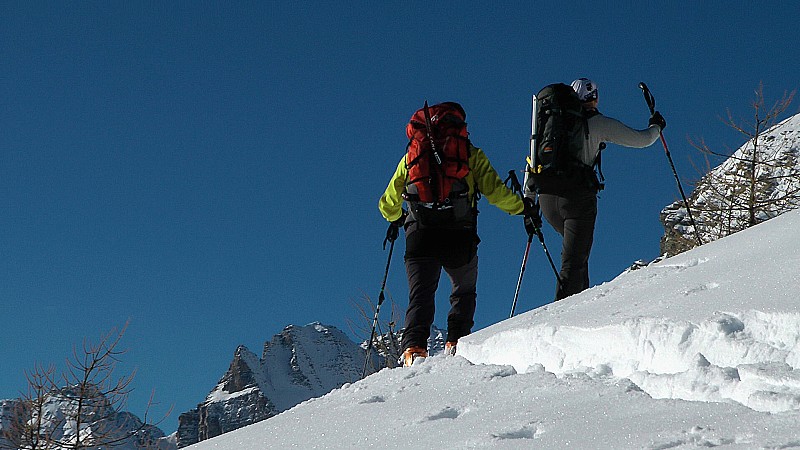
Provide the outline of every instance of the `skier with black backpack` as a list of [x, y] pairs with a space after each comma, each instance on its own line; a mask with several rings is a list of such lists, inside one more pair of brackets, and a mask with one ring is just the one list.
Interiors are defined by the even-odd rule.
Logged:
[[563, 237], [561, 263], [555, 299], [559, 300], [589, 288], [588, 264], [597, 213], [597, 193], [604, 188], [600, 162], [601, 152], [608, 142], [635, 148], [649, 147], [657, 140], [666, 123], [659, 111], [654, 111], [649, 120], [649, 126], [642, 130], [635, 130], [615, 119], [602, 115], [598, 110], [598, 85], [586, 78], [578, 78], [570, 86], [563, 84], [549, 85], [534, 96], [531, 147], [524, 189], [526, 198], [533, 199], [538, 195], [539, 206], [546, 220]]
[[[471, 332], [476, 305], [476, 288], [478, 268], [477, 249], [480, 240], [477, 233], [477, 204], [480, 196], [486, 197], [490, 203], [510, 214], [524, 214], [541, 224], [538, 212], [531, 201], [524, 201], [504, 184], [483, 151], [471, 144], [466, 127], [466, 113], [458, 103], [448, 102], [430, 106], [425, 102], [424, 107], [414, 113], [406, 128], [409, 144], [379, 202], [379, 209], [383, 217], [390, 222], [386, 238], [393, 243], [398, 236], [400, 227], [404, 227], [406, 238], [405, 263], [409, 287], [409, 300], [402, 339], [403, 365], [410, 366], [418, 358], [428, 356], [427, 343], [434, 318], [436, 292], [442, 269], [449, 275], [452, 285], [447, 325], [446, 354], [455, 355], [457, 340]], [[403, 208], [403, 201], [408, 206], [407, 212]]]

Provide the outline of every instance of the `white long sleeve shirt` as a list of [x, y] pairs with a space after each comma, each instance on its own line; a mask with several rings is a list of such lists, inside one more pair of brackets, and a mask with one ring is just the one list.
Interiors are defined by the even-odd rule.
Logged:
[[660, 128], [656, 125], [651, 125], [647, 128], [642, 130], [636, 130], [629, 127], [618, 120], [600, 114], [596, 114], [588, 119], [589, 138], [585, 142], [581, 157], [582, 162], [590, 166], [594, 164], [602, 142], [611, 143], [634, 148], [642, 148], [650, 146], [659, 138], [660, 132]]

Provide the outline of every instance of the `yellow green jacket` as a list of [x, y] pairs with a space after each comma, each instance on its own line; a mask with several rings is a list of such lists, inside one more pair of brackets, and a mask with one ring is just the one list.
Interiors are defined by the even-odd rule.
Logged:
[[[521, 199], [505, 185], [483, 151], [479, 148], [471, 146], [470, 151], [469, 163], [470, 171], [466, 178], [470, 191], [470, 197], [474, 199], [476, 189], [493, 205], [510, 214], [520, 214], [523, 210], [524, 206]], [[398, 163], [396, 170], [379, 202], [379, 210], [387, 221], [392, 222], [400, 218], [402, 214], [402, 205], [408, 173], [405, 156]]]

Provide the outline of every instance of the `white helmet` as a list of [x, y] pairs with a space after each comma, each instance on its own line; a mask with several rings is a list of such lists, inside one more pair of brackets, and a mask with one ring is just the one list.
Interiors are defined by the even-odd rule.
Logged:
[[577, 94], [582, 103], [589, 102], [598, 99], [597, 85], [591, 80], [587, 78], [580, 78], [573, 81], [571, 85]]

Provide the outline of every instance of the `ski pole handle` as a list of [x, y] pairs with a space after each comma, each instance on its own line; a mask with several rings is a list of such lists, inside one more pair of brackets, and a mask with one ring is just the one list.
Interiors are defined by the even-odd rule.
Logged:
[[644, 82], [640, 82], [639, 87], [643, 92], [644, 97], [650, 111], [651, 115], [655, 112], [655, 101], [654, 97], [647, 86]]

